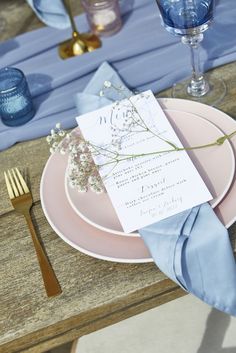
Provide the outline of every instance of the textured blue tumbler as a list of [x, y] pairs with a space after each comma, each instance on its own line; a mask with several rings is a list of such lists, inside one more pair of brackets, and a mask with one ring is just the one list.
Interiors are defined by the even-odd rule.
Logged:
[[0, 116], [4, 124], [10, 126], [18, 126], [24, 124], [30, 120], [35, 114], [35, 110], [33, 105], [32, 98], [28, 86], [24, 73], [20, 70], [16, 68], [11, 67], [7, 67], [0, 70]]

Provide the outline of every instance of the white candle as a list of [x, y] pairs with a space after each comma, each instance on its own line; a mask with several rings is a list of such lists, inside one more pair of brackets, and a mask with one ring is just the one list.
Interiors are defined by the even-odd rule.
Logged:
[[99, 10], [96, 14], [93, 15], [93, 23], [98, 26], [106, 26], [115, 21], [116, 17], [116, 16], [115, 12], [109, 9]]

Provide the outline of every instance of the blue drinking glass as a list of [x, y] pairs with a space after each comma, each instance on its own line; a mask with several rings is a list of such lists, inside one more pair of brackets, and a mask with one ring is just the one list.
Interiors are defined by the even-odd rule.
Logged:
[[186, 98], [186, 92], [190, 99], [196, 100], [213, 105], [221, 101], [225, 95], [226, 91], [225, 83], [221, 79], [207, 78], [206, 77], [201, 70], [200, 65], [198, 49], [200, 43], [203, 39], [203, 32], [207, 30], [212, 22], [215, 4], [215, 0], [156, 0], [160, 13], [162, 19], [162, 23], [166, 30], [172, 34], [181, 36], [182, 43], [186, 44], [190, 47], [191, 53], [192, 76], [189, 83], [185, 84], [174, 84], [172, 92], [173, 97], [180, 98]]
[[160, 10], [164, 26], [167, 30], [173, 34], [180, 35], [192, 35], [200, 33], [206, 30], [209, 26], [213, 18], [213, 13], [215, 2], [215, 0], [157, 0], [157, 3]]
[[20, 70], [16, 68], [11, 67], [7, 67], [0, 70], [0, 116], [4, 124], [10, 126], [18, 126], [24, 124], [34, 117], [35, 111], [31, 95], [28, 86], [24, 73]]

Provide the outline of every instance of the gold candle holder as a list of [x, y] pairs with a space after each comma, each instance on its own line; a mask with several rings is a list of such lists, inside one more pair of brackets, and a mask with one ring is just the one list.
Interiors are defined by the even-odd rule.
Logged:
[[101, 47], [101, 41], [98, 36], [93, 33], [79, 33], [76, 26], [73, 16], [71, 8], [70, 1], [68, 0], [63, 0], [64, 5], [69, 16], [70, 21], [72, 29], [72, 38], [69, 39], [59, 44], [59, 49], [58, 47], [59, 55], [62, 59], [65, 59], [84, 54], [82, 53], [90, 52], [100, 47]]

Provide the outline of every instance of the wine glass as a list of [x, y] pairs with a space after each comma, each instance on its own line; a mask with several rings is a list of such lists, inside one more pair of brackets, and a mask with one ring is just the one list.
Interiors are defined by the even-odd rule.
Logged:
[[181, 36], [182, 43], [187, 44], [190, 48], [191, 54], [192, 76], [189, 83], [173, 84], [172, 96], [176, 98], [186, 98], [203, 102], [205, 102], [211, 105], [215, 105], [220, 102], [225, 95], [226, 91], [226, 87], [223, 80], [204, 75], [200, 68], [199, 53], [198, 51], [199, 45], [203, 39], [203, 32], [207, 30], [212, 22], [215, 4], [215, 0], [156, 0], [162, 19], [162, 23], [167, 31], [174, 35]]

